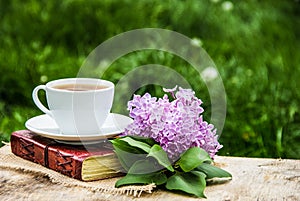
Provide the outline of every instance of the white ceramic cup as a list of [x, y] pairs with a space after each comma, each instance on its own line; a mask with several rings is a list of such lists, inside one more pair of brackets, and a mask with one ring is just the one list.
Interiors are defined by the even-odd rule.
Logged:
[[[61, 131], [62, 134], [69, 135], [78, 134], [76, 135], [96, 134], [100, 132], [102, 126], [109, 114], [112, 106], [114, 94], [114, 85], [112, 82], [105, 80], [90, 78], [68, 78], [64, 79], [61, 79], [48, 82], [46, 85], [40, 85], [35, 88], [32, 93], [33, 101], [39, 109], [53, 118], [56, 122]], [[46, 94], [46, 98], [49, 109], [44, 106], [39, 99], [38, 94], [39, 90], [45, 90]]]

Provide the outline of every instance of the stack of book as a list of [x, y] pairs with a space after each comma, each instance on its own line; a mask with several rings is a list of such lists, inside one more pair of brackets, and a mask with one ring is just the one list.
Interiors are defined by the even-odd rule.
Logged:
[[106, 140], [96, 143], [88, 145], [72, 145], [60, 143], [52, 139], [46, 138], [27, 130], [20, 130], [12, 133], [11, 138], [11, 145], [12, 153], [24, 159], [37, 163], [50, 169], [54, 170], [70, 177], [84, 181], [91, 181], [114, 177], [122, 175], [123, 170], [114, 152], [111, 144]]

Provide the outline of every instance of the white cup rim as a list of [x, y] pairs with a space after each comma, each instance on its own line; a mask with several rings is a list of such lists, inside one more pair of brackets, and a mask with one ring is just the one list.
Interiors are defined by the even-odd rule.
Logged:
[[[46, 88], [49, 90], [58, 92], [69, 93], [89, 93], [97, 91], [102, 92], [110, 90], [113, 88], [114, 88], [114, 84], [110, 81], [96, 78], [63, 78], [61, 79], [53, 80], [47, 83], [46, 84]], [[96, 90], [78, 91], [73, 91], [62, 89], [52, 87], [61, 84], [67, 84], [70, 83], [87, 83], [99, 85], [104, 85], [108, 87], [100, 90]]]

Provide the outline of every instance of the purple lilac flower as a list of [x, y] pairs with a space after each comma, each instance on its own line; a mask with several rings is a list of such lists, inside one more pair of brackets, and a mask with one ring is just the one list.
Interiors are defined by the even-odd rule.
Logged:
[[142, 96], [135, 94], [132, 100], [128, 102], [129, 115], [135, 120], [125, 129], [125, 135], [135, 135], [152, 138], [166, 151], [170, 159], [175, 159], [179, 157], [181, 153], [192, 147], [200, 147], [207, 151], [212, 159], [221, 147], [222, 148], [218, 141], [218, 137], [216, 134], [216, 130], [213, 125], [203, 120], [202, 114], [205, 110], [201, 107], [202, 101], [195, 96], [195, 92], [190, 89], [176, 88], [170, 89], [162, 89], [166, 92], [170, 93], [174, 100], [170, 101], [166, 94], [161, 98], [152, 97], [148, 92]]

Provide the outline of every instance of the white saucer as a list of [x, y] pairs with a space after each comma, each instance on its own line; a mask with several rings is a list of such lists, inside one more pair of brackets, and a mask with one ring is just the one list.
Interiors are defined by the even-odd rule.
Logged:
[[63, 135], [60, 131], [57, 125], [53, 119], [49, 116], [45, 114], [34, 117], [26, 121], [25, 126], [28, 130], [45, 137], [50, 138], [63, 143], [71, 144], [75, 144], [96, 143], [100, 141], [98, 140], [103, 140], [108, 138], [113, 137], [123, 132], [128, 125], [134, 121], [130, 118], [120, 114], [110, 113], [108, 117], [102, 127], [100, 132], [93, 134], [88, 134], [80, 136], [76, 134], [72, 135]]

